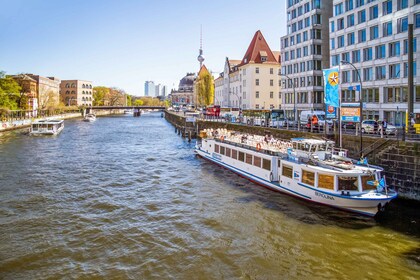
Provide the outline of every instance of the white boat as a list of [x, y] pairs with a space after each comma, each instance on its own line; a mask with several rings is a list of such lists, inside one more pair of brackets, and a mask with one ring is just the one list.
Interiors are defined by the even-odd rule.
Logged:
[[383, 168], [358, 162], [347, 157], [346, 150], [335, 149], [333, 141], [313, 139], [297, 138], [287, 141], [262, 136], [242, 134], [224, 129], [213, 130], [205, 130], [200, 133], [202, 139], [201, 143], [197, 145], [195, 150], [198, 155], [208, 160], [226, 168], [256, 183], [276, 191], [286, 193], [310, 201], [369, 216], [373, 216], [385, 206], [388, 202], [397, 197], [397, 193], [386, 186], [385, 179], [382, 175]]
[[30, 133], [30, 135], [56, 135], [60, 133], [64, 128], [64, 121], [62, 120], [37, 120], [31, 124]]
[[86, 114], [83, 120], [87, 122], [92, 122], [96, 120], [96, 115], [92, 113], [87, 113], [89, 114]]

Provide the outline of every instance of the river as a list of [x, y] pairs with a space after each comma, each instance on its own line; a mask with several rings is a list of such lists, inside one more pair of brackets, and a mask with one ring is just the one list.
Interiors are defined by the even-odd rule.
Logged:
[[258, 186], [194, 155], [195, 140], [190, 143], [175, 133], [174, 128], [155, 112], [136, 118], [127, 115], [100, 117], [93, 123], [83, 122], [79, 119], [66, 120], [63, 132], [56, 137], [30, 137], [20, 130], [0, 134], [0, 279], [90, 279], [94, 278], [117, 279], [420, 279], [420, 240], [418, 220], [391, 214], [379, 221], [308, 203]]

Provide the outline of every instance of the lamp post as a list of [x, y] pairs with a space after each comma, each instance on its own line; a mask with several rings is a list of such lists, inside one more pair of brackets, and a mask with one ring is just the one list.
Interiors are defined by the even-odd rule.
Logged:
[[296, 126], [298, 123], [297, 119], [296, 104], [296, 97], [295, 84], [291, 78], [287, 75], [285, 74], [281, 74], [280, 72], [280, 76], [283, 76], [287, 78], [287, 79], [292, 81], [293, 90], [294, 104], [294, 120]]
[[360, 84], [359, 99], [359, 108], [360, 112], [359, 113], [360, 123], [359, 127], [360, 137], [360, 157], [363, 157], [363, 145], [362, 128], [363, 114], [362, 112], [363, 108], [362, 89], [362, 82], [359, 71], [353, 64], [347, 61], [343, 60], [340, 62], [343, 64], [347, 64], [353, 67], [353, 68], [356, 72], [357, 73]]

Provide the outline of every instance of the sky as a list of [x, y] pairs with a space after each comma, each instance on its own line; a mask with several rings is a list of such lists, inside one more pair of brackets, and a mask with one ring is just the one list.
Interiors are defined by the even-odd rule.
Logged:
[[146, 80], [151, 80], [158, 84], [167, 85], [169, 89], [178, 88], [179, 80], [189, 72], [198, 72], [199, 66], [197, 59], [200, 46], [200, 26], [202, 26], [202, 41], [206, 67], [217, 77], [223, 70], [225, 59], [242, 59], [256, 30], [261, 31], [272, 50], [280, 50], [280, 37], [286, 35], [286, 0], [217, 0], [207, 1], [173, 0], [0, 0], [0, 71], [4, 71], [8, 74], [29, 73], [44, 76], [53, 76], [63, 80], [78, 79], [90, 81], [96, 86], [118, 87], [130, 94], [139, 96], [144, 95], [144, 84]]

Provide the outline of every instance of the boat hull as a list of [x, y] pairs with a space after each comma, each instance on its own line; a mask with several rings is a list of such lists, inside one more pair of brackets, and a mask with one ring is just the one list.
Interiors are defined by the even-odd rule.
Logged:
[[396, 195], [391, 195], [385, 198], [377, 198], [374, 193], [364, 198], [360, 197], [332, 194], [300, 183], [298, 184], [292, 181], [280, 180], [275, 182], [267, 180], [223, 162], [220, 158], [214, 157], [207, 152], [200, 149], [198, 146], [195, 151], [199, 156], [203, 158], [230, 170], [243, 177], [266, 188], [283, 193], [309, 201], [343, 210], [369, 216], [374, 216], [390, 201], [396, 197]]

